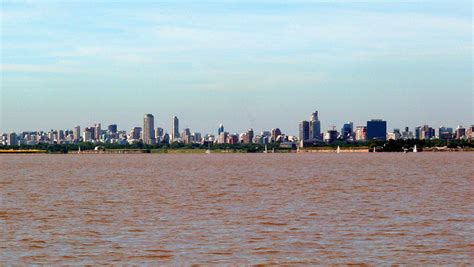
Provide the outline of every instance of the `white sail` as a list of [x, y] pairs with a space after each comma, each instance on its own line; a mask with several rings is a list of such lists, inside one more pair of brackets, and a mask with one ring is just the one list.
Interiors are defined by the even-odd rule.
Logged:
[[414, 151], [415, 153], [419, 151], [417, 151], [417, 146], [415, 145], [413, 149], [413, 153]]
[[336, 152], [336, 153], [340, 153], [340, 146], [338, 146]]

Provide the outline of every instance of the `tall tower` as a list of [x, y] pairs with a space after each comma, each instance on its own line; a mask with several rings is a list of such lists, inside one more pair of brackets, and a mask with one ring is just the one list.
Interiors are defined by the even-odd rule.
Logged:
[[179, 138], [180, 135], [179, 130], [179, 119], [175, 116], [173, 116], [172, 121], [171, 139], [171, 142]]
[[146, 114], [144, 115], [143, 134], [143, 142], [146, 144], [155, 144], [155, 140], [154, 121], [154, 116], [151, 114]]
[[224, 128], [223, 124], [220, 124], [218, 130], [218, 136], [222, 133], [224, 132]]
[[316, 112], [312, 113], [309, 123], [309, 138], [319, 140], [320, 138], [321, 131], [320, 128], [320, 122], [318, 116], [318, 111], [314, 111]]

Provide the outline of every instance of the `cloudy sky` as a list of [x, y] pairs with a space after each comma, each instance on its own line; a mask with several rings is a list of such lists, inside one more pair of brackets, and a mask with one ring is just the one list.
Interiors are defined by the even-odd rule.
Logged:
[[353, 121], [355, 125], [364, 125], [369, 118], [387, 119], [389, 128], [429, 124], [436, 127], [473, 124], [472, 53], [472, 1], [287, 1], [178, 1], [95, 1], [1, 1], [1, 87], [0, 132], [27, 130], [69, 129], [76, 125], [86, 126], [98, 122], [104, 124], [117, 123], [122, 130], [141, 125], [144, 112], [155, 114], [155, 125], [170, 129], [172, 115], [178, 115], [182, 127], [190, 127], [192, 131], [215, 132], [220, 122], [231, 132], [239, 132], [251, 127], [257, 131], [279, 127], [286, 133], [297, 134], [299, 120], [308, 119], [312, 111], [319, 110], [323, 130], [335, 124], [339, 130], [344, 121]]

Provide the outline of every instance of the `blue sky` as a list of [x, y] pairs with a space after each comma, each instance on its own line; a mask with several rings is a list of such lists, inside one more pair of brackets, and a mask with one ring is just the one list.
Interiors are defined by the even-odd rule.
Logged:
[[1, 87], [0, 132], [41, 129], [69, 129], [76, 125], [86, 126], [98, 122], [105, 124], [115, 123], [127, 130], [142, 123], [143, 113], [155, 114], [155, 125], [170, 129], [172, 115], [179, 116], [182, 127], [190, 127], [192, 131], [215, 132], [220, 122], [231, 132], [239, 132], [251, 127], [258, 131], [279, 127], [289, 134], [297, 134], [298, 122], [309, 117], [313, 110], [319, 110], [323, 130], [335, 124], [339, 130], [344, 121], [354, 121], [354, 125], [364, 125], [367, 120], [374, 118], [387, 119], [389, 128], [429, 124], [436, 127], [443, 125], [473, 124], [472, 55], [472, 2], [462, 1], [290, 1], [179, 1], [113, 1], [1, 1]]

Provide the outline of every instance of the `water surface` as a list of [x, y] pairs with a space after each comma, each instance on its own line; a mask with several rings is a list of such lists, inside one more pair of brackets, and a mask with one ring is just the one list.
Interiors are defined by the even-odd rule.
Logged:
[[382, 153], [322, 154], [299, 154], [123, 155], [0, 155], [0, 225], [0, 264], [90, 264], [123, 263], [133, 264], [154, 263], [172, 265], [195, 264], [342, 264], [369, 263], [467, 264], [474, 262], [474, 153]]

